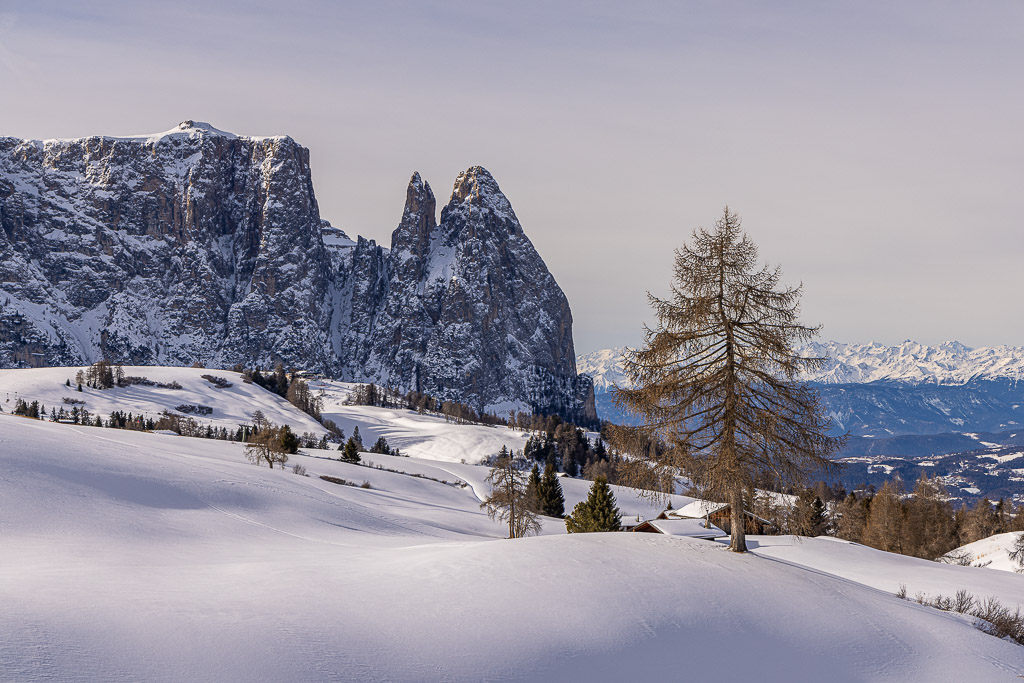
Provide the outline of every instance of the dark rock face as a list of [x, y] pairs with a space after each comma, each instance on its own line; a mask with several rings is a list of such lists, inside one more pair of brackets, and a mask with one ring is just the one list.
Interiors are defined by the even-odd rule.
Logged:
[[484, 405], [497, 406], [515, 397], [537, 410], [562, 414], [580, 422], [593, 423], [592, 385], [576, 374], [571, 312], [567, 300], [522, 229], [509, 203], [487, 170], [476, 166], [458, 176], [449, 203], [442, 209], [440, 223], [435, 222], [436, 203], [430, 187], [416, 173], [410, 181], [402, 220], [392, 235], [392, 250], [384, 257], [388, 277], [368, 339], [349, 336], [354, 348], [344, 374], [359, 374], [385, 385], [412, 387], [435, 395], [478, 396]]
[[434, 194], [417, 173], [409, 184], [404, 213], [388, 250], [360, 237], [355, 243], [320, 219], [311, 181], [308, 151], [287, 137], [242, 138], [191, 121], [161, 135], [131, 138], [100, 137], [45, 142], [0, 138], [0, 367], [22, 367], [82, 363], [102, 358], [138, 364], [272, 365], [278, 362], [354, 381], [372, 381], [496, 409], [529, 407], [590, 424], [596, 419], [590, 380], [576, 374], [569, 304], [519, 224], [509, 203], [487, 171], [476, 166], [461, 174], [438, 224]]
[[184, 123], [178, 130], [150, 139], [91, 138], [41, 143], [2, 138], [0, 144], [0, 280], [5, 319], [14, 310], [29, 316], [29, 339], [52, 339], [41, 352], [18, 349], [17, 337], [3, 335], [0, 363], [43, 365], [86, 361], [104, 357], [135, 363], [183, 364], [198, 361], [211, 364], [304, 357], [314, 368], [327, 369], [327, 318], [323, 303], [330, 279], [323, 244], [318, 240], [320, 220], [310, 180], [308, 152], [289, 138], [241, 139]]

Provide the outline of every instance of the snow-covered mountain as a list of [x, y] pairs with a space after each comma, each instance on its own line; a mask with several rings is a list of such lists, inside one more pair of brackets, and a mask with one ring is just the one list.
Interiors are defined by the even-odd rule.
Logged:
[[[819, 393], [835, 425], [835, 432], [875, 438], [908, 435], [936, 435], [957, 432], [1007, 432], [1024, 424], [1024, 378], [1024, 348], [1004, 346], [972, 349], [954, 341], [931, 347], [908, 341], [894, 347], [875, 344], [812, 343], [802, 348], [803, 354], [828, 358], [824, 368], [806, 379], [818, 385]], [[598, 411], [602, 419], [623, 422], [635, 420], [613, 404], [611, 387], [629, 385], [622, 372], [620, 347], [582, 355], [577, 360], [578, 369], [594, 378]], [[915, 452], [937, 446], [932, 438], [916, 444], [900, 443], [898, 448]], [[962, 450], [960, 440], [948, 439], [950, 451]], [[862, 449], [866, 444], [853, 440], [851, 445]]]
[[[888, 346], [876, 343], [853, 344], [831, 341], [810, 343], [801, 348], [803, 355], [827, 358], [825, 367], [806, 378], [810, 381], [825, 384], [857, 384], [881, 381], [959, 385], [978, 380], [1024, 380], [1024, 347], [1003, 346], [971, 348], [953, 340], [931, 347], [908, 340], [898, 345]], [[625, 347], [615, 347], [577, 356], [578, 371], [590, 375], [597, 391], [606, 391], [614, 385], [629, 386], [622, 370], [621, 357]]]
[[908, 340], [898, 345], [888, 346], [872, 342], [868, 344], [846, 344], [837, 342], [811, 343], [804, 347], [804, 353], [828, 359], [825, 367], [810, 377], [812, 381], [827, 384], [867, 383], [878, 381], [894, 381], [918, 384], [962, 385], [975, 380], [1024, 380], [1024, 347], [1003, 346], [970, 348], [954, 340], [930, 347]]
[[417, 173], [409, 184], [404, 212], [389, 250], [361, 237], [354, 240], [321, 219], [313, 190], [308, 151], [289, 137], [243, 137], [220, 131], [207, 124], [188, 121], [157, 135], [36, 141], [0, 137], [0, 367], [33, 367], [80, 364], [102, 358], [134, 364], [273, 365], [277, 362], [347, 380], [374, 381], [402, 389], [414, 389], [492, 410], [517, 407], [557, 413], [581, 423], [593, 423], [595, 414], [590, 381], [576, 374], [569, 303], [527, 237], [493, 177], [479, 166], [460, 174], [438, 223], [433, 193]]
[[612, 347], [577, 356], [577, 367], [579, 372], [590, 376], [594, 384], [595, 392], [606, 392], [616, 387], [628, 387], [629, 383], [623, 371], [622, 358], [625, 347]]

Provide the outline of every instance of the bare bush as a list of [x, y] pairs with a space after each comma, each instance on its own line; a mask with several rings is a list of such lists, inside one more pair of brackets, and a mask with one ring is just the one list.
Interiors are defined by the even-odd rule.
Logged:
[[945, 554], [937, 558], [936, 561], [941, 563], [960, 566], [970, 566], [974, 560], [973, 555], [968, 551], [960, 549], [956, 549]]
[[954, 597], [952, 602], [951, 611], [962, 614], [968, 613], [975, 607], [975, 600], [971, 594], [965, 589], [960, 589]]
[[1018, 606], [1013, 613], [995, 597], [990, 597], [982, 601], [979, 601], [972, 614], [980, 620], [974, 625], [984, 632], [1002, 639], [1008, 638], [1019, 644], [1024, 645], [1024, 618]]
[[213, 408], [202, 404], [182, 404], [175, 407], [175, 410], [184, 414], [209, 415], [213, 413]]
[[229, 388], [234, 385], [225, 378], [208, 374], [204, 374], [200, 376], [206, 380], [216, 388], [223, 389]]
[[[1024, 617], [1019, 606], [1012, 611], [993, 596], [981, 600], [974, 598], [966, 589], [961, 589], [952, 598], [940, 595], [929, 597], [921, 592], [916, 594], [915, 601], [919, 604], [947, 611], [970, 615], [976, 618], [974, 625], [978, 630], [1001, 639], [1008, 639], [1020, 645], [1024, 645]], [[896, 597], [907, 599], [906, 587], [902, 583]]]
[[134, 385], [153, 387], [176, 390], [182, 389], [182, 385], [176, 381], [172, 381], [168, 383], [156, 382], [144, 376], [125, 376], [120, 379], [119, 386], [124, 387]]

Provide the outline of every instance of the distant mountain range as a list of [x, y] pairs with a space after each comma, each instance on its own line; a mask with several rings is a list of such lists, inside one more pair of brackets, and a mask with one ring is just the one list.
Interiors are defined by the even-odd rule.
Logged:
[[884, 381], [892, 381], [915, 384], [963, 385], [980, 380], [1024, 380], [1024, 347], [1003, 346], [971, 348], [955, 341], [946, 342], [935, 346], [927, 346], [909, 340], [892, 347], [876, 343], [862, 344], [846, 344], [837, 342], [811, 343], [804, 347], [805, 354], [828, 358], [825, 368], [808, 378], [817, 383], [828, 384], [859, 384]]
[[[998, 492], [1024, 495], [1024, 469], [992, 468], [1010, 452], [1018, 452], [1024, 444], [1024, 348], [1007, 346], [970, 348], [956, 341], [929, 347], [909, 340], [893, 347], [879, 344], [845, 344], [831, 341], [803, 346], [803, 354], [828, 358], [824, 368], [805, 379], [816, 386], [837, 433], [851, 436], [841, 456], [848, 461], [844, 482], [850, 484], [867, 482], [876, 483], [893, 471], [907, 479], [909, 471], [925, 466], [957, 478], [954, 486], [967, 496]], [[621, 366], [622, 348], [610, 348], [577, 357], [577, 368], [593, 378], [600, 418], [624, 424], [636, 421], [613, 404], [613, 387], [629, 385]], [[952, 456], [936, 461], [935, 456]]]
[[[863, 384], [875, 382], [898, 382], [912, 384], [962, 385], [979, 380], [1024, 380], [1024, 347], [1005, 346], [970, 348], [954, 340], [931, 347], [908, 340], [898, 345], [888, 346], [872, 342], [868, 344], [850, 344], [831, 341], [821, 343], [813, 342], [801, 348], [804, 355], [828, 358], [825, 367], [806, 378], [811, 382], [822, 384]], [[614, 385], [625, 386], [626, 379], [622, 371], [621, 357], [625, 347], [615, 347], [577, 356], [577, 365], [579, 372], [591, 375], [596, 391], [607, 391]]]

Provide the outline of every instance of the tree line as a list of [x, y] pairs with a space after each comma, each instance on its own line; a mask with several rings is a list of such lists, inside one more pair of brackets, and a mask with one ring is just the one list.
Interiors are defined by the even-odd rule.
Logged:
[[621, 517], [606, 477], [600, 476], [592, 483], [587, 499], [577, 504], [570, 515], [565, 515], [563, 490], [553, 463], [547, 462], [542, 475], [535, 461], [527, 476], [526, 467], [529, 462], [522, 451], [514, 453], [504, 446], [491, 460], [492, 466], [486, 480], [492, 491], [481, 504], [491, 518], [508, 525], [508, 538], [518, 538], [539, 533], [541, 529], [541, 516], [563, 518], [568, 533], [582, 533], [621, 530]]

